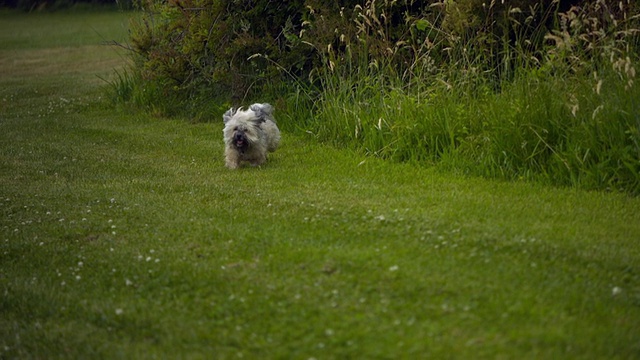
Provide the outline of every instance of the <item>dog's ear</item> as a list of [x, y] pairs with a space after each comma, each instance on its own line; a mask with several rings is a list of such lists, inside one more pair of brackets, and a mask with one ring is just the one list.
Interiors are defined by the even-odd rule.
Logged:
[[249, 122], [250, 123], [255, 127], [257, 128], [261, 128], [261, 124], [265, 122], [266, 121], [264, 117], [260, 118], [258, 118], [250, 119]]
[[233, 108], [228, 109], [223, 115], [223, 122], [226, 124], [233, 116], [236, 112], [237, 111]]
[[267, 103], [259, 104], [261, 103], [252, 104], [249, 108], [255, 113], [256, 117], [260, 118], [262, 122], [266, 121], [267, 118], [272, 118], [273, 110], [273, 106]]

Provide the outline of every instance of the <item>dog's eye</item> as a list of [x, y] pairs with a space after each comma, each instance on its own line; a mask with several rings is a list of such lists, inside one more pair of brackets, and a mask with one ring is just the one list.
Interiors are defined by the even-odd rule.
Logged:
[[238, 129], [238, 127], [234, 127], [234, 129], [232, 130], [237, 131]]

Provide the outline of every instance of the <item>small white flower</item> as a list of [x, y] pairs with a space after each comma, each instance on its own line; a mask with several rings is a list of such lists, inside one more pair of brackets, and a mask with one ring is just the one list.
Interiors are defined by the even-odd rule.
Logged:
[[389, 271], [393, 272], [398, 270], [400, 268], [396, 265], [394, 265], [390, 267], [389, 270]]
[[115, 314], [118, 315], [118, 316], [123, 314], [123, 309], [119, 308], [117, 309], [115, 309]]
[[616, 286], [612, 288], [612, 295], [615, 296], [619, 295], [622, 291], [622, 289], [621, 288]]

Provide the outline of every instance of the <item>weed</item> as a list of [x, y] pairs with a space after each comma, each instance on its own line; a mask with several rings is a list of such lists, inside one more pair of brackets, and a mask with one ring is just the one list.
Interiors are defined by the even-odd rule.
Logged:
[[[401, 72], [395, 71], [393, 58], [408, 44], [401, 41], [392, 44], [388, 22], [391, 5], [373, 2], [357, 8], [356, 35], [366, 46], [353, 52], [357, 43], [346, 42], [344, 53], [336, 53], [331, 45], [324, 47], [325, 66], [316, 72], [322, 85], [321, 98], [315, 102], [316, 120], [307, 129], [323, 140], [357, 149], [374, 156], [417, 163], [437, 163], [446, 168], [464, 173], [512, 179], [530, 179], [552, 184], [615, 190], [638, 193], [639, 173], [637, 108], [638, 88], [634, 87], [638, 25], [630, 4], [620, 3], [613, 10], [608, 2], [599, 1], [581, 8], [573, 7], [564, 12], [532, 7], [526, 13], [520, 8], [493, 8], [494, 2], [485, 10], [496, 16], [505, 16], [505, 29], [490, 29], [491, 15], [483, 23], [476, 19], [467, 24], [464, 19], [472, 17], [470, 8], [459, 8], [457, 3], [439, 4], [446, 8], [441, 28], [435, 28], [436, 20], [406, 18], [407, 28], [422, 32], [425, 40], [413, 49], [413, 62]], [[368, 35], [387, 45], [383, 51], [373, 46]], [[558, 29], [547, 32], [542, 24], [558, 24]], [[476, 35], [461, 30], [470, 26], [479, 29]]]

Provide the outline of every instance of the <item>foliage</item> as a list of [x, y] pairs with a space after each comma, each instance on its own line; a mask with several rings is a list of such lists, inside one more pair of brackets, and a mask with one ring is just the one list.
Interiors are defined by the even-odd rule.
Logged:
[[[450, 18], [445, 20], [431, 43], [447, 44], [446, 65], [441, 64], [442, 56], [435, 46], [423, 49], [427, 66], [418, 67], [421, 71], [394, 73], [390, 69], [400, 68], [376, 59], [360, 65], [336, 66], [331, 56], [322, 75], [324, 91], [316, 106], [317, 121], [308, 127], [320, 139], [363, 150], [372, 155], [403, 161], [437, 164], [460, 172], [512, 179], [535, 179], [558, 185], [573, 185], [587, 188], [612, 189], [640, 193], [640, 143], [638, 118], [640, 91], [635, 83], [635, 68], [638, 61], [638, 16], [634, 15], [632, 5], [617, 4], [613, 10], [603, 0], [581, 8], [573, 7], [566, 12], [550, 14], [544, 23], [557, 25], [557, 29], [543, 32], [539, 30], [514, 31], [499, 43], [503, 51], [492, 51], [482, 26], [476, 21], [471, 22], [477, 29], [474, 37], [458, 33]], [[520, 21], [509, 19], [516, 30]], [[520, 10], [510, 9], [509, 14], [521, 14]], [[530, 15], [523, 23], [534, 23]], [[341, 67], [352, 69], [340, 74]], [[532, 41], [541, 43], [532, 47]]]
[[[195, 0], [172, 2], [150, 2], [141, 4], [146, 11], [143, 17], [132, 25], [132, 46], [135, 50], [137, 63], [142, 78], [158, 84], [163, 92], [163, 96], [174, 96], [188, 100], [216, 97], [229, 94], [234, 102], [244, 99], [250, 91], [259, 91], [270, 81], [279, 78], [282, 68], [291, 76], [298, 76], [311, 66], [309, 62], [311, 48], [293, 40], [302, 15], [298, 12], [302, 1], [272, 3], [265, 1], [258, 2]], [[293, 49], [297, 51], [296, 56], [291, 56]]]
[[284, 2], [191, 0], [141, 3], [145, 15], [132, 25], [132, 46], [137, 55], [132, 85], [139, 89], [132, 94], [162, 114], [189, 113], [198, 118], [218, 118], [220, 110], [229, 104], [242, 105], [252, 100], [273, 101], [284, 115], [284, 128], [313, 132], [318, 139], [363, 150], [369, 154], [402, 161], [437, 163], [460, 172], [517, 179], [540, 179], [555, 184], [640, 192], [640, 149], [636, 76], [640, 31], [639, 5], [630, 1], [535, 1], [485, 2], [476, 0], [419, 2], [382, 0], [332, 2], [319, 0]]
[[[496, 71], [499, 75], [516, 66], [514, 53], [527, 51], [527, 56], [537, 56], [552, 19], [548, 14], [559, 7], [556, 1], [544, 6], [535, 1], [520, 0], [510, 5], [492, 2], [488, 5], [478, 0], [432, 2], [398, 1], [346, 1], [300, 0], [276, 3], [264, 0], [244, 1], [185, 0], [164, 2], [148, 0], [137, 5], [145, 11], [143, 17], [132, 24], [132, 44], [143, 79], [155, 82], [167, 90], [163, 96], [176, 95], [191, 99], [201, 91], [211, 95], [229, 95], [234, 103], [264, 92], [280, 81], [317, 85], [319, 80], [313, 76], [325, 66], [349, 75], [356, 67], [374, 64], [386, 75], [421, 81], [424, 73], [448, 68], [461, 70]], [[530, 6], [526, 12], [518, 6]], [[527, 44], [516, 40], [528, 38]]]

